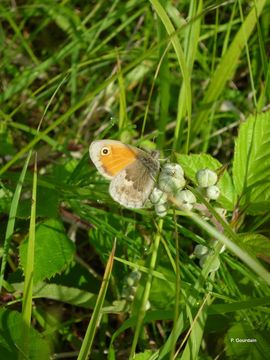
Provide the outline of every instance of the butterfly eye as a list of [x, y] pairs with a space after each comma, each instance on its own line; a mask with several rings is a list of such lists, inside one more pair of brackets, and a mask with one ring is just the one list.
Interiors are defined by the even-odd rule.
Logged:
[[101, 150], [101, 154], [105, 156], [110, 154], [110, 148], [108, 147], [103, 147]]

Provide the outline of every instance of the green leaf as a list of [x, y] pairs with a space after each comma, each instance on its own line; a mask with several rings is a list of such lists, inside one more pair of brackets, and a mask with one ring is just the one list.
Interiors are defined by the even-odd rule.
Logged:
[[150, 298], [150, 302], [155, 308], [159, 309], [170, 310], [173, 308], [173, 302], [175, 298], [175, 275], [173, 271], [165, 266], [159, 265], [156, 271], [160, 271], [167, 279], [171, 279], [171, 282], [161, 279], [157, 277], [153, 277], [153, 282], [152, 282]]
[[[56, 189], [50, 189], [45, 187], [39, 186], [37, 190], [38, 197], [38, 201], [36, 205], [36, 213], [38, 217], [51, 217], [49, 218], [57, 217], [58, 211], [58, 207], [59, 195]], [[30, 216], [31, 203], [31, 199], [24, 199], [20, 201], [18, 211], [18, 217], [27, 218]], [[64, 189], [64, 184], [63, 187]]]
[[[20, 347], [22, 320], [22, 316], [18, 312], [1, 309], [0, 312], [0, 357], [1, 359], [18, 360], [18, 354], [20, 351], [21, 345]], [[29, 359], [34, 360], [46, 360], [50, 358], [50, 348], [48, 342], [43, 339], [37, 331], [32, 328], [30, 330], [29, 353], [30, 356]]]
[[270, 154], [270, 113], [268, 112], [249, 118], [246, 122], [241, 125], [236, 143], [233, 167], [233, 179], [236, 191], [240, 198], [240, 205], [247, 208], [247, 213], [254, 214], [269, 210], [270, 200], [270, 168], [269, 164]]
[[[0, 291], [1, 293], [5, 271], [9, 250], [11, 237], [14, 232], [15, 223], [15, 219], [17, 214], [18, 206], [22, 188], [24, 181], [28, 165], [31, 157], [32, 151], [30, 151], [26, 159], [21, 173], [13, 196], [10, 202], [9, 217], [6, 229], [3, 251], [1, 267], [0, 280]], [[5, 197], [10, 196], [9, 192], [5, 188], [4, 194], [5, 192]], [[1, 207], [1, 193], [0, 195], [0, 209]], [[1, 191], [3, 189], [0, 189], [0, 193]]]
[[270, 296], [264, 296], [262, 297], [254, 297], [247, 299], [249, 300], [241, 301], [235, 301], [231, 303], [219, 303], [210, 305], [208, 309], [208, 315], [219, 314], [224, 314], [232, 312], [234, 312], [242, 310], [249, 310], [251, 309], [254, 313], [255, 308], [264, 306], [265, 307], [269, 307], [270, 303]]
[[[96, 303], [97, 299], [97, 295], [90, 292], [75, 288], [56, 284], [48, 284], [41, 281], [33, 290], [33, 298], [44, 298], [59, 301], [70, 304], [75, 306], [93, 309]], [[13, 286], [15, 290], [20, 291], [23, 289], [23, 283], [14, 283]]]
[[[217, 160], [211, 156], [207, 154], [198, 154], [184, 155], [180, 154], [182, 155], [177, 155], [177, 160], [184, 170], [185, 174], [192, 182], [196, 183], [196, 173], [199, 169], [208, 168], [214, 171], [221, 168], [222, 164]], [[234, 206], [236, 197], [235, 192], [230, 175], [225, 171], [219, 180], [218, 185], [221, 191], [221, 194], [217, 202], [221, 204], [224, 208], [228, 210], [232, 210]]]
[[251, 254], [255, 256], [259, 256], [262, 257], [266, 256], [270, 257], [270, 239], [260, 234], [250, 233], [244, 233], [242, 234], [238, 234], [238, 238], [242, 246]]
[[100, 286], [100, 281], [95, 275], [90, 273], [88, 269], [77, 262], [73, 261], [68, 267], [65, 271], [58, 275], [58, 274], [54, 276], [50, 283], [68, 287], [75, 287], [82, 290], [96, 294], [99, 290]]
[[142, 353], [139, 353], [135, 355], [134, 360], [149, 360], [153, 354], [154, 353], [150, 350], [147, 350]]
[[[52, 276], [60, 272], [69, 265], [73, 258], [75, 248], [73, 243], [67, 236], [62, 222], [56, 219], [50, 219], [39, 225], [36, 230], [35, 256], [34, 269], [34, 283], [36, 283]], [[20, 258], [23, 268], [25, 268], [26, 262], [27, 241], [23, 242], [20, 248]]]
[[205, 125], [213, 108], [212, 105], [217, 101], [225, 86], [228, 80], [232, 79], [236, 68], [241, 63], [239, 61], [242, 51], [246, 44], [255, 27], [258, 22], [258, 18], [260, 15], [266, 2], [265, 0], [258, 0], [253, 6], [235, 35], [226, 53], [222, 56], [221, 60], [214, 73], [212, 74], [210, 83], [205, 92], [203, 103], [205, 105], [193, 123], [193, 132], [198, 133]]
[[230, 328], [225, 338], [226, 347], [225, 347], [227, 356], [234, 359], [259, 360], [263, 360], [267, 359], [270, 353], [270, 349], [269, 338], [270, 334], [269, 331], [260, 332], [255, 329], [251, 329], [249, 325], [245, 323], [238, 323]]

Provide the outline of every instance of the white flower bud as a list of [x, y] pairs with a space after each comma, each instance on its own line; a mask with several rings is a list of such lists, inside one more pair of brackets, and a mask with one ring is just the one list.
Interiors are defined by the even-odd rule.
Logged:
[[167, 201], [167, 194], [159, 189], [155, 187], [152, 192], [150, 196], [150, 201], [154, 204], [165, 204]]
[[133, 286], [137, 284], [141, 277], [141, 272], [137, 271], [139, 270], [135, 270], [133, 271], [127, 276], [126, 281], [127, 285], [129, 286]]
[[163, 174], [176, 178], [182, 179], [183, 176], [184, 178], [184, 172], [182, 168], [179, 164], [173, 163], [165, 163], [161, 170], [161, 174]]
[[133, 294], [129, 294], [126, 298], [127, 301], [132, 302], [134, 301], [135, 296]]
[[[210, 269], [210, 272], [213, 272], [218, 270], [220, 266], [220, 262], [219, 258], [215, 258], [212, 262]], [[209, 255], [210, 254], [207, 254], [202, 256], [199, 263], [201, 267], [203, 267]]]
[[183, 176], [178, 178], [173, 177], [169, 175], [161, 173], [159, 177], [158, 182], [159, 189], [167, 193], [176, 193], [179, 189], [183, 189], [186, 183], [186, 182]]
[[199, 244], [197, 245], [196, 245], [193, 254], [194, 252], [194, 254], [197, 258], [201, 258], [202, 256], [207, 254], [209, 251], [209, 250], [206, 246]]
[[207, 169], [202, 169], [196, 172], [196, 178], [199, 186], [204, 188], [207, 187], [214, 185], [215, 185], [218, 179], [217, 174], [213, 171], [209, 169], [205, 168]]
[[204, 254], [206, 255], [203, 255], [200, 259], [199, 263], [201, 267], [203, 267], [209, 255], [208, 254]]
[[122, 291], [121, 296], [123, 298], [127, 298], [130, 294], [130, 289], [126, 287], [124, 287]]
[[135, 295], [137, 290], [137, 286], [132, 286], [129, 288], [130, 292], [130, 296], [134, 296]]
[[210, 200], [214, 200], [218, 199], [218, 198], [220, 194], [220, 190], [216, 185], [212, 185], [212, 186], [207, 187], [206, 191], [206, 195]]
[[180, 207], [185, 210], [191, 210], [196, 202], [196, 198], [193, 193], [189, 190], [181, 190], [176, 193], [175, 198], [176, 201], [179, 206]]
[[164, 204], [157, 204], [156, 206], [155, 204], [155, 208], [156, 214], [160, 217], [165, 217], [167, 213], [167, 206]]
[[145, 311], [148, 311], [151, 307], [151, 303], [148, 301], [147, 300], [145, 307]]

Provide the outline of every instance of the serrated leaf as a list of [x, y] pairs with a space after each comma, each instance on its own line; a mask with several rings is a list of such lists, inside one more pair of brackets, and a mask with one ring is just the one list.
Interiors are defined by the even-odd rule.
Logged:
[[240, 199], [240, 206], [247, 207], [246, 211], [251, 214], [255, 214], [261, 212], [269, 210], [270, 200], [270, 111], [250, 118], [241, 125], [235, 147], [235, 152], [233, 166], [233, 179], [236, 191]]
[[[22, 325], [22, 316], [18, 312], [1, 309], [0, 312], [0, 357], [2, 359], [17, 360], [19, 351], [21, 347], [20, 342], [22, 335], [21, 331]], [[46, 360], [50, 358], [50, 350], [49, 343], [42, 339], [40, 334], [32, 328], [30, 330], [29, 353], [29, 359], [34, 360]]]
[[238, 238], [242, 246], [251, 254], [255, 256], [265, 257], [269, 257], [270, 259], [270, 239], [260, 234], [248, 233], [244, 233], [242, 234], [238, 234]]
[[[196, 184], [196, 172], [201, 169], [208, 168], [215, 171], [223, 166], [218, 160], [207, 154], [201, 154], [181, 155], [183, 154], [177, 156], [177, 160], [184, 170], [185, 174], [192, 182]], [[221, 204], [224, 208], [228, 210], [232, 210], [234, 206], [235, 202], [235, 192], [230, 175], [225, 171], [219, 180], [218, 185], [221, 191], [221, 194], [217, 202]]]
[[249, 325], [245, 323], [238, 323], [230, 328], [225, 338], [226, 348], [225, 346], [227, 356], [234, 359], [259, 360], [263, 360], [267, 359], [270, 353], [269, 335], [270, 335], [269, 331], [260, 332], [255, 329], [251, 329]]
[[[73, 258], [75, 248], [73, 243], [67, 236], [62, 222], [56, 219], [50, 219], [37, 226], [36, 231], [35, 253], [34, 270], [33, 278], [35, 284], [38, 282], [51, 277], [60, 272], [69, 265]], [[23, 267], [25, 267], [26, 263], [27, 240], [20, 245], [20, 260]]]

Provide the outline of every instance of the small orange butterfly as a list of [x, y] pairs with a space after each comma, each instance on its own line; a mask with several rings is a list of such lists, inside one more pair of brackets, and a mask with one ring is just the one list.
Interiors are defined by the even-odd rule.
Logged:
[[91, 143], [89, 150], [90, 157], [100, 174], [110, 180], [109, 192], [112, 198], [126, 208], [143, 208], [155, 185], [155, 181], [159, 171], [160, 166], [158, 158], [159, 154], [156, 150], [149, 153], [133, 146], [123, 144], [122, 142], [113, 140], [99, 140]]

